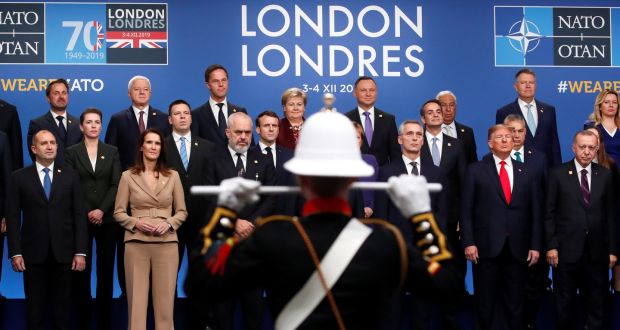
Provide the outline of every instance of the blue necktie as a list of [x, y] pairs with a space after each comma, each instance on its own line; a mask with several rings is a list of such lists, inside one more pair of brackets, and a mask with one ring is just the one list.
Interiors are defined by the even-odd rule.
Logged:
[[432, 144], [431, 155], [435, 166], [439, 166], [440, 164], [440, 155], [437, 143], [438, 138], [434, 137], [432, 139]]
[[528, 110], [527, 117], [527, 123], [529, 128], [532, 135], [533, 136], [535, 136], [536, 131], [537, 127], [535, 120], [533, 111], [532, 109], [533, 105], [531, 104], [527, 104], [526, 106]]
[[370, 112], [366, 111], [362, 113], [365, 117], [364, 129], [367, 142], [370, 148], [372, 140], [373, 136], [373, 129], [372, 122], [370, 118]]
[[185, 170], [187, 171], [188, 167], [188, 159], [186, 147], [186, 143], [185, 142], [186, 138], [184, 137], [180, 137], [180, 156]]
[[52, 185], [50, 176], [49, 175], [50, 169], [48, 168], [44, 168], [43, 171], [45, 173], [43, 181], [43, 186], [46, 197], [48, 199], [50, 198], [51, 190], [51, 185]]

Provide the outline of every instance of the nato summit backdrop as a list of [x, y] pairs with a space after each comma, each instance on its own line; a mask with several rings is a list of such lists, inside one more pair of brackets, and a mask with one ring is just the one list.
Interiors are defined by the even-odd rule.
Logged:
[[[605, 88], [620, 89], [620, 4], [616, 1], [459, 1], [455, 0], [313, 1], [238, 1], [187, 0], [163, 2], [0, 2], [0, 98], [17, 106], [25, 136], [29, 120], [49, 110], [44, 93], [45, 86], [51, 79], [68, 78], [70, 85], [69, 114], [78, 115], [88, 106], [104, 110], [104, 128], [111, 114], [128, 107], [127, 82], [135, 74], [151, 78], [153, 94], [151, 105], [164, 110], [172, 100], [184, 98], [195, 108], [206, 101], [209, 95], [204, 82], [204, 70], [209, 64], [220, 63], [228, 69], [230, 77], [229, 99], [246, 107], [253, 116], [268, 108], [281, 114], [280, 95], [286, 88], [297, 86], [308, 92], [307, 115], [319, 111], [323, 92], [336, 94], [336, 106], [341, 112], [354, 109], [355, 101], [351, 94], [354, 80], [361, 75], [372, 75], [378, 83], [378, 107], [396, 115], [398, 121], [419, 117], [419, 106], [442, 90], [452, 90], [457, 96], [458, 120], [475, 128], [479, 156], [486, 153], [486, 129], [495, 122], [495, 110], [517, 98], [513, 85], [515, 72], [525, 65], [537, 71], [538, 98], [556, 106], [563, 160], [569, 159], [572, 134], [581, 127], [592, 110], [596, 94]], [[0, 291], [9, 297], [22, 297], [21, 277], [12, 271], [5, 256]]]

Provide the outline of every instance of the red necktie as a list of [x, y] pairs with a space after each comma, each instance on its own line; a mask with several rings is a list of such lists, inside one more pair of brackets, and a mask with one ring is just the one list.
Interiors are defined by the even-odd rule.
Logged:
[[501, 165], [499, 173], [500, 182], [504, 193], [505, 197], [507, 203], [510, 204], [511, 198], [511, 193], [510, 182], [508, 174], [505, 168], [506, 161], [501, 161], [500, 164]]

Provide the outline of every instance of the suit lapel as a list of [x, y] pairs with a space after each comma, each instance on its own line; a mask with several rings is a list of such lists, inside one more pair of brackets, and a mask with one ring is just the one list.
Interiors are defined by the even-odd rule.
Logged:
[[570, 162], [566, 171], [567, 178], [569, 185], [573, 188], [569, 190], [571, 190], [574, 196], [579, 202], [582, 207], [586, 208], [581, 194], [580, 177], [579, 178], [580, 173], [577, 172], [576, 167], [574, 163], [574, 159]]
[[155, 196], [156, 196], [165, 188], [168, 183], [168, 182], [170, 179], [170, 177], [164, 176], [164, 175], [160, 173], [158, 178], [158, 182], [154, 192]]
[[[507, 204], [507, 203], [500, 181], [499, 176], [495, 162], [492, 154], [488, 154], [485, 158], [486, 167], [489, 177], [497, 192], [500, 196], [503, 201]], [[513, 179], [514, 181], [514, 174]], [[514, 187], [514, 182], [513, 185]]]
[[[196, 136], [191, 136], [191, 143], [190, 147], [191, 151], [189, 156], [190, 158], [189, 159], [188, 168], [186, 172], [189, 172], [195, 162], [196, 156], [198, 156], [199, 152], [199, 144], [198, 140]], [[179, 161], [180, 159], [180, 154], [179, 156]]]
[[147, 124], [147, 128], [150, 128], [155, 127], [156, 122], [157, 118], [157, 112], [153, 108], [149, 106], [148, 117]]
[[454, 148], [454, 146], [447, 135], [443, 133], [443, 138], [441, 155], [440, 160], [440, 168], [443, 164], [443, 166], [448, 163], [448, 159], [452, 157]]
[[261, 152], [255, 152], [248, 150], [247, 155], [247, 159], [245, 169], [245, 178], [251, 180], [262, 181], [262, 173], [259, 173], [258, 170], [262, 161], [258, 156]]
[[[168, 156], [172, 158], [170, 160], [174, 167], [180, 169], [181, 171], [185, 171], [182, 160], [181, 160], [179, 152], [176, 146], [176, 143], [172, 134], [167, 138], [166, 139], [166, 146], [168, 154]], [[188, 166], [188, 170], [191, 165], [192, 159], [190, 155], [190, 161]]]
[[54, 135], [58, 137], [62, 140], [63, 144], [66, 142], [66, 137], [62, 136], [60, 132], [60, 130], [55, 118], [52, 116], [51, 112], [48, 112], [45, 118], [48, 123], [49, 127], [53, 127], [54, 131]]
[[128, 122], [129, 126], [130, 129], [139, 134], [139, 129], [136, 117], [133, 111], [133, 109], [131, 106], [127, 109], [126, 114], [126, 118]]
[[[89, 158], [87, 149], [84, 143], [80, 143], [78, 146], [79, 149], [77, 155], [78, 153], [78, 160], [81, 164], [82, 167], [87, 169], [90, 173], [94, 174], [95, 172], [92, 167], [92, 165]], [[100, 148], [98, 148], [98, 156], [99, 158]], [[96, 163], [98, 166], [99, 164], [98, 159]]]
[[592, 205], [593, 201], [601, 199], [600, 195], [602, 191], [603, 187], [603, 181], [601, 181], [601, 179], [598, 166], [594, 166], [597, 164], [592, 163], [591, 172], [590, 199], [590, 205]]
[[31, 166], [31, 173], [30, 177], [32, 178], [32, 183], [34, 187], [38, 187], [34, 189], [38, 189], [40, 196], [44, 201], [48, 201], [47, 197], [45, 196], [45, 192], [44, 190], [35, 164], [34, 164], [32, 165]]
[[513, 177], [513, 183], [511, 196], [514, 198], [514, 196], [517, 196], [517, 193], [520, 193], [520, 188], [522, 188], [524, 184], [523, 181], [523, 172], [521, 164], [513, 160], [510, 162], [512, 163]]
[[[383, 124], [384, 120], [383, 112], [375, 107], [374, 112], [374, 119], [373, 137], [370, 145], [374, 145], [376, 141], [381, 134], [384, 126]], [[358, 115], [359, 117], [359, 112]]]
[[53, 172], [54, 170], [53, 176], [51, 190], [49, 201], [53, 200], [57, 190], [59, 189], [60, 183], [64, 178], [64, 174], [61, 167], [55, 164], [54, 167]]
[[[140, 174], [135, 174], [131, 173], [130, 176], [132, 179], [140, 189], [148, 195], [155, 200], [158, 200], [155, 192], [151, 190], [145, 178], [144, 177], [144, 173]], [[160, 175], [160, 180], [162, 176], [163, 175]], [[160, 183], [158, 181], [158, 187]], [[157, 190], [157, 186], [155, 190]]]

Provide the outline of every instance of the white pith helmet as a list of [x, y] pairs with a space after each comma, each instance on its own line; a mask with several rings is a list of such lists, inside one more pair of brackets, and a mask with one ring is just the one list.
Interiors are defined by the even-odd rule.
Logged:
[[372, 175], [374, 171], [373, 167], [363, 161], [357, 139], [355, 129], [349, 118], [339, 113], [329, 112], [320, 112], [311, 116], [304, 122], [293, 158], [284, 164], [284, 168], [297, 175], [333, 177], [364, 177]]

